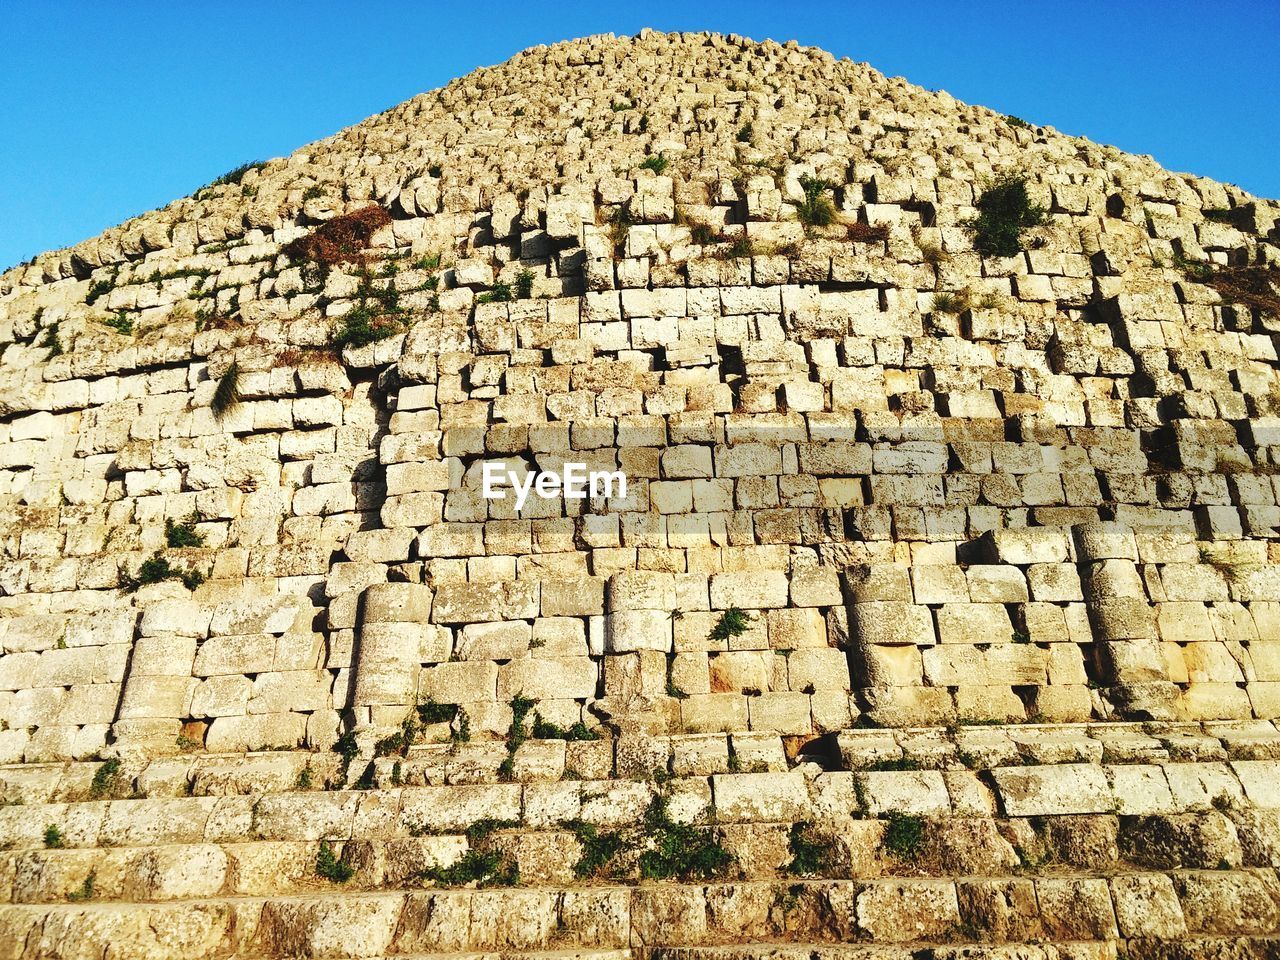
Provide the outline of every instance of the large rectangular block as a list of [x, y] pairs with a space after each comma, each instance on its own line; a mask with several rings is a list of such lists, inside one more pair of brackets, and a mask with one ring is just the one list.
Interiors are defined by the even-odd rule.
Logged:
[[442, 584], [437, 588], [432, 613], [432, 621], [441, 624], [463, 624], [518, 619], [532, 620], [539, 615], [539, 583], [534, 581], [480, 583], [464, 582]]
[[1093, 764], [1061, 764], [1030, 767], [999, 767], [991, 771], [998, 795], [1008, 816], [1016, 817], [1073, 814], [1110, 813], [1115, 809], [1115, 803], [1104, 769]]
[[786, 607], [788, 602], [789, 585], [786, 573], [779, 570], [760, 570], [713, 574], [710, 584], [710, 602], [713, 609], [724, 610], [735, 607], [743, 609], [761, 609]]

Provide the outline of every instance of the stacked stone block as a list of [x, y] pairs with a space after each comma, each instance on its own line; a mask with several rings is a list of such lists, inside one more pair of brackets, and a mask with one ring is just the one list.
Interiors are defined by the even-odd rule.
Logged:
[[[343, 731], [392, 731], [417, 703], [456, 705], [479, 735], [505, 736], [516, 696], [534, 698], [543, 720], [620, 732], [821, 735], [857, 723], [1275, 716], [1276, 363], [1274, 317], [1176, 265], [1274, 263], [1276, 204], [1041, 127], [1030, 129], [814, 51], [719, 37], [649, 36], [631, 41], [598, 37], [524, 54], [217, 187], [6, 273], [1, 280], [0, 486], [9, 532], [2, 543], [0, 740], [9, 758], [83, 757], [120, 743], [158, 751], [170, 737], [216, 749], [331, 745]], [[1034, 170], [1027, 188], [1049, 216], [1013, 258], [980, 258], [964, 225], [989, 176], [1016, 166]], [[525, 475], [575, 462], [629, 476], [627, 496], [584, 500], [485, 500], [481, 485], [486, 461]], [[317, 275], [282, 251], [329, 219], [376, 202], [392, 217], [358, 256]], [[332, 351], [332, 332], [373, 294], [398, 306], [396, 336]], [[826, 178], [839, 223], [807, 227], [796, 212], [807, 176]], [[172, 581], [119, 590], [156, 551], [175, 568], [209, 577], [191, 593]], [[218, 418], [209, 403], [234, 362], [240, 403]], [[188, 520], [204, 544], [169, 548], [165, 526]], [[742, 635], [710, 640], [722, 616], [737, 608], [750, 622]]]

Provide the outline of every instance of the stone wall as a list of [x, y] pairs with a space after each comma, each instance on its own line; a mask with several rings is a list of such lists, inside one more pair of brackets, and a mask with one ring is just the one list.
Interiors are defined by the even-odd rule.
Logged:
[[[525, 53], [282, 159], [0, 276], [0, 760], [88, 757], [109, 749], [329, 747], [348, 729], [368, 740], [394, 730], [416, 702], [459, 706], [443, 735], [504, 736], [517, 696], [533, 698], [542, 721], [636, 733], [752, 731], [807, 737], [861, 724], [912, 725], [978, 721], [1274, 718], [1280, 713], [1277, 317], [1262, 302], [1213, 282], [1214, 271], [1277, 264], [1276, 204], [1042, 127], [1026, 127], [815, 51], [715, 37], [647, 35], [632, 42], [600, 37]], [[966, 224], [990, 175], [1020, 170], [1047, 216], [1015, 257], [979, 257]], [[481, 496], [485, 462], [523, 473], [578, 462], [628, 475], [627, 497], [511, 503]], [[326, 221], [373, 203], [392, 215], [364, 250], [322, 270], [283, 251]], [[805, 179], [826, 178], [837, 220], [827, 227], [800, 222]], [[180, 579], [130, 586], [157, 557]], [[170, 547], [167, 527], [190, 522], [202, 546]], [[229, 377], [241, 399], [218, 417], [210, 403]], [[373, 324], [372, 343], [333, 345], [357, 321]], [[732, 610], [747, 615], [743, 632], [710, 638]]]

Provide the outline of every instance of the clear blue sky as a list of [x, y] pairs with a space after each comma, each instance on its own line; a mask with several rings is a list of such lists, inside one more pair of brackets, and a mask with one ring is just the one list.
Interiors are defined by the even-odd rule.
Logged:
[[632, 34], [646, 26], [666, 30], [710, 30], [817, 45], [959, 98], [1139, 153], [1151, 153], [1165, 166], [1232, 182], [1262, 196], [1280, 197], [1280, 102], [1275, 89], [1276, 50], [1280, 48], [1280, 5], [1270, 0], [1164, 0], [968, 2], [806, 2], [731, 0], [548, 3], [273, 0], [260, 2], [0, 0], [0, 269], [47, 249], [68, 245], [192, 190], [243, 161], [282, 155], [481, 65], [499, 63], [526, 46], [594, 33]]

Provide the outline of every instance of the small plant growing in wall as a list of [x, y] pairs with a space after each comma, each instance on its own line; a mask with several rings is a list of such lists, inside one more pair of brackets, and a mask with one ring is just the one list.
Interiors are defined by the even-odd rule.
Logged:
[[93, 898], [95, 890], [96, 871], [91, 870], [78, 889], [67, 894], [67, 900], [70, 902], [84, 902]]
[[1045, 209], [1031, 201], [1027, 188], [1027, 178], [1021, 175], [1005, 174], [993, 181], [983, 192], [977, 202], [978, 215], [964, 224], [973, 235], [975, 249], [984, 256], [999, 257], [1014, 256], [1024, 249], [1022, 234], [1025, 230], [1046, 223], [1047, 217]]
[[85, 299], [86, 305], [92, 305], [101, 297], [111, 292], [115, 287], [117, 279], [117, 273], [113, 272], [109, 276], [95, 280], [91, 283]]
[[512, 291], [510, 285], [502, 281], [497, 281], [490, 290], [476, 297], [474, 302], [479, 303], [507, 302], [513, 300]]
[[899, 860], [913, 861], [918, 855], [923, 841], [923, 820], [918, 816], [891, 811], [886, 817], [887, 825], [884, 836], [884, 847]]
[[167, 580], [180, 580], [188, 590], [194, 590], [204, 582], [205, 578], [204, 574], [196, 570], [184, 570], [174, 566], [158, 551], [141, 564], [136, 575], [130, 575], [123, 568], [120, 573], [120, 587], [127, 592], [135, 592], [142, 586], [158, 583]]
[[667, 169], [669, 162], [667, 158], [661, 154], [651, 154], [640, 164], [640, 168], [650, 170], [660, 175]]
[[535, 279], [535, 275], [532, 270], [526, 268], [520, 271], [516, 278], [515, 285], [515, 291], [516, 299], [524, 300], [532, 298], [533, 287]]
[[193, 514], [181, 523], [176, 523], [171, 519], [166, 519], [166, 543], [169, 548], [191, 548], [202, 547], [206, 540], [195, 528], [197, 517]]
[[44, 831], [43, 838], [45, 847], [51, 849], [60, 849], [66, 846], [64, 834], [60, 828], [54, 824], [48, 824]]
[[368, 247], [374, 232], [392, 221], [390, 215], [382, 206], [372, 205], [331, 219], [306, 236], [295, 239], [285, 246], [282, 251], [293, 263], [313, 262], [327, 267], [346, 262], [364, 263], [363, 250]]
[[124, 335], [131, 336], [134, 331], [132, 320], [127, 313], [123, 311], [119, 311], [107, 319], [101, 320], [103, 324], [111, 328]]
[[608, 831], [601, 833], [596, 825], [579, 820], [566, 822], [562, 825], [573, 833], [582, 851], [581, 855], [574, 868], [575, 876], [580, 879], [603, 876], [607, 876], [608, 869], [613, 859], [621, 850], [624, 844], [623, 839], [617, 831]]
[[732, 862], [732, 856], [720, 843], [711, 830], [672, 820], [668, 812], [666, 799], [660, 796], [654, 798], [646, 812], [643, 825], [650, 847], [639, 858], [640, 875], [646, 879], [707, 879], [723, 874]]
[[64, 346], [60, 338], [57, 324], [54, 324], [44, 329], [39, 345], [46, 348], [50, 351], [49, 356], [50, 359], [64, 354]]
[[750, 616], [737, 607], [731, 607], [722, 614], [719, 620], [709, 635], [710, 640], [723, 641], [740, 636], [748, 630], [753, 622]]
[[91, 783], [89, 793], [91, 799], [98, 799], [108, 794], [114, 790], [119, 781], [121, 764], [119, 758], [110, 758], [101, 764], [95, 773]]
[[315, 874], [334, 883], [344, 883], [351, 879], [354, 873], [354, 868], [349, 864], [339, 859], [335, 854], [328, 841], [322, 841], [317, 856], [315, 866]]
[[789, 874], [805, 876], [821, 876], [828, 870], [831, 847], [830, 841], [813, 833], [812, 825], [805, 823], [795, 823], [790, 830], [789, 843], [792, 860], [786, 869]]
[[827, 180], [804, 175], [800, 177], [799, 183], [803, 192], [803, 198], [796, 206], [797, 216], [806, 227], [827, 227], [836, 219], [836, 211], [833, 201], [827, 194], [834, 186]]
[[239, 381], [240, 374], [237, 362], [233, 361], [219, 379], [211, 401], [210, 408], [216, 420], [220, 420], [240, 403]]

